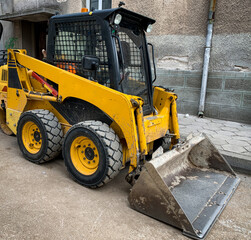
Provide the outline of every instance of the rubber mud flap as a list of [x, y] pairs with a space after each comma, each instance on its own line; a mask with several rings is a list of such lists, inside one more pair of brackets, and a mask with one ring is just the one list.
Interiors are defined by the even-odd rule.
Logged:
[[229, 200], [236, 189], [240, 181], [230, 166], [209, 139], [203, 134], [186, 141], [184, 144], [150, 161], [145, 164], [139, 178], [131, 190], [129, 197], [129, 202], [132, 208], [138, 211], [182, 230], [183, 234], [195, 239], [203, 239], [211, 228], [217, 218], [223, 210]]

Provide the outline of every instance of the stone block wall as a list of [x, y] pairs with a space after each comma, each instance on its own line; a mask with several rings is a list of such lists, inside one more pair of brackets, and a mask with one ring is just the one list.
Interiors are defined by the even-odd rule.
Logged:
[[[209, 76], [208, 80], [207, 89], [205, 109], [204, 116], [209, 117], [247, 123], [251, 124], [251, 72], [209, 72]], [[177, 104], [179, 113], [186, 113], [194, 115], [197, 115], [198, 111], [202, 73], [198, 71], [181, 71], [158, 69], [157, 72], [157, 81], [153, 84], [157, 86], [159, 85], [170, 88], [174, 88], [178, 96]]]

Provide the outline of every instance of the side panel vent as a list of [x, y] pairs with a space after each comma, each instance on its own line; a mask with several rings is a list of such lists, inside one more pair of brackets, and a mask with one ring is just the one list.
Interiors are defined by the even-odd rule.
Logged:
[[3, 81], [7, 81], [7, 70], [2, 70], [2, 79]]

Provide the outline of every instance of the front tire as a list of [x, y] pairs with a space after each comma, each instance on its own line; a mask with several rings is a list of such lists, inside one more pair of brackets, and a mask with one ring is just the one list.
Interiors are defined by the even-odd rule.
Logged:
[[56, 157], [61, 151], [63, 134], [60, 123], [53, 113], [47, 110], [41, 110], [33, 110], [25, 112], [22, 114], [19, 120], [17, 130], [17, 138], [19, 147], [25, 158], [30, 161], [34, 163], [42, 163], [50, 160]]
[[122, 165], [122, 147], [119, 139], [115, 132], [106, 124], [99, 121], [84, 121], [72, 126], [65, 136], [62, 153], [64, 158], [67, 169], [71, 175], [76, 181], [85, 186], [94, 188], [99, 187], [107, 183], [117, 175]]

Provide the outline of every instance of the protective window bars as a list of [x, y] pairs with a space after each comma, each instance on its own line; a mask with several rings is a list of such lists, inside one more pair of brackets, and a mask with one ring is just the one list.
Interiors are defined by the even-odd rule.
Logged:
[[[143, 98], [146, 105], [148, 102], [148, 96], [147, 89], [145, 72], [143, 56], [142, 40], [142, 36], [140, 34], [136, 35], [131, 30], [121, 27], [118, 34], [120, 41], [123, 54], [124, 62], [124, 66], [125, 78], [122, 83], [123, 91], [128, 94], [137, 95]], [[118, 42], [116, 42], [117, 48], [119, 53], [119, 47]], [[121, 58], [119, 55], [119, 59], [121, 62]]]
[[[106, 47], [105, 42], [102, 37], [100, 25], [94, 20], [87, 21], [79, 21], [67, 23], [56, 23], [55, 46], [55, 53], [53, 57], [54, 65], [68, 71], [84, 77], [91, 80], [96, 81], [106, 86], [110, 87], [109, 71], [108, 64], [108, 59]], [[85, 56], [94, 56], [99, 58], [100, 62], [98, 70], [90, 71], [92, 70], [86, 70], [82, 68], [82, 58]]]

